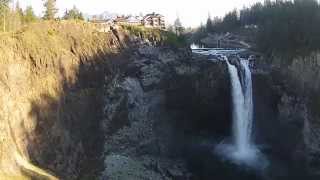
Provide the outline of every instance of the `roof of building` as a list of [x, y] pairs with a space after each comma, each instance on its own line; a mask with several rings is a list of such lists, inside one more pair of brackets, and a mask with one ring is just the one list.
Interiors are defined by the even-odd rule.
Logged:
[[143, 19], [146, 19], [150, 17], [161, 17], [159, 18], [165, 17], [163, 15], [155, 13], [154, 11], [153, 13], [152, 13], [145, 15]]

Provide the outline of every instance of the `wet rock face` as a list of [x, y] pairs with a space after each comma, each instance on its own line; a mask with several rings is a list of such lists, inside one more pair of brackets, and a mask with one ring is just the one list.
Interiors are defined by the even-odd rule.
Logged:
[[231, 107], [230, 105], [231, 101], [230, 96], [229, 79], [226, 64], [222, 62], [218, 62], [214, 63], [206, 61], [201, 62], [192, 62], [189, 66], [198, 68], [196, 73], [188, 74], [177, 74], [174, 80], [169, 81], [170, 89], [167, 90], [167, 108], [179, 112], [177, 119], [181, 119], [181, 124], [185, 127], [187, 132], [194, 133], [203, 133], [221, 135], [230, 135], [231, 115]]
[[[105, 117], [102, 124], [105, 134], [106, 169], [102, 178], [109, 179], [124, 178], [130, 175], [131, 169], [136, 169], [131, 178], [158, 179], [190, 179], [192, 176], [187, 169], [185, 158], [186, 152], [185, 148], [190, 144], [190, 137], [226, 133], [230, 126], [229, 87], [225, 64], [213, 63], [192, 59], [188, 51], [184, 50], [174, 51], [170, 49], [150, 47], [141, 48], [132, 52], [135, 56], [130, 58], [130, 62], [125, 70], [112, 78], [106, 80], [105, 91]], [[120, 169], [113, 170], [115, 165]]]

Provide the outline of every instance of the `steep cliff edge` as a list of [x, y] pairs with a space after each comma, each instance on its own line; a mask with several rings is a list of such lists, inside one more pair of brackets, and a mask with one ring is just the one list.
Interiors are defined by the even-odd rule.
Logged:
[[[231, 117], [230, 82], [226, 63], [221, 61], [210, 61], [205, 58], [192, 56], [191, 51], [181, 43], [171, 43], [178, 40], [160, 31], [145, 30], [120, 29], [105, 33], [99, 33], [90, 24], [69, 22], [49, 23], [42, 22], [12, 34], [1, 34], [0, 39], [0, 118], [0, 178], [11, 179], [21, 178], [28, 179], [199, 179], [220, 178], [227, 174], [237, 177], [237, 172], [214, 159], [212, 151], [214, 144], [231, 135]], [[310, 174], [314, 177], [319, 177], [320, 148], [319, 81], [320, 56], [317, 52], [307, 57], [294, 59], [288, 63], [278, 63], [290, 61], [275, 57], [261, 66], [258, 61], [252, 70], [255, 111], [255, 132], [257, 144], [267, 144], [262, 150], [275, 159], [267, 178], [274, 179], [304, 177], [299, 174]]]
[[320, 75], [320, 57], [318, 52], [315, 52], [306, 57], [299, 57], [292, 60], [289, 66], [282, 71], [279, 72], [286, 81], [285, 89], [286, 93], [281, 97], [280, 112], [284, 117], [291, 117], [295, 114], [295, 118], [290, 118], [294, 123], [301, 128], [302, 146], [304, 148], [306, 157], [306, 164], [309, 171], [319, 178], [320, 174], [319, 170], [320, 154], [320, 129], [319, 131], [320, 123], [320, 116], [319, 112], [320, 98], [320, 85], [319, 81]]
[[189, 166], [189, 157], [198, 158], [199, 154], [192, 149], [194, 145], [198, 147], [202, 140], [210, 139], [209, 137], [229, 134], [230, 124], [230, 97], [226, 63], [222, 62], [214, 63], [204, 59], [192, 58], [190, 50], [184, 48], [180, 49], [158, 47], [142, 46], [133, 51], [135, 55], [131, 57], [127, 67], [112, 78], [107, 79], [105, 89], [105, 115], [102, 124], [105, 131], [105, 163], [106, 167], [101, 179], [200, 179]]
[[[0, 130], [0, 177], [7, 179], [85, 179], [110, 178], [117, 179], [119, 174], [127, 174], [123, 178], [153, 177], [157, 179], [190, 177], [185, 163], [179, 154], [186, 140], [180, 141], [185, 136], [183, 131], [193, 131], [192, 118], [184, 114], [187, 103], [191, 105], [195, 102], [204, 105], [215, 104], [204, 99], [208, 98], [201, 95], [202, 87], [207, 88], [206, 93], [220, 86], [225, 76], [218, 75], [221, 71], [212, 66], [217, 71], [202, 73], [209, 65], [200, 61], [192, 64], [190, 51], [170, 33], [149, 29], [140, 29], [138, 35], [128, 29], [115, 29], [107, 33], [100, 33], [88, 23], [70, 22], [43, 22], [27, 27], [19, 32], [0, 35], [0, 70], [1, 115]], [[204, 118], [199, 124], [204, 128], [209, 121], [209, 116], [213, 116], [208, 107], [204, 112], [199, 107], [195, 113], [189, 112], [194, 117], [202, 113]], [[220, 77], [207, 85], [206, 75]], [[184, 96], [191, 96], [197, 92], [200, 99], [187, 100]], [[217, 101], [222, 102], [223, 98], [213, 96]], [[187, 89], [181, 94], [181, 85]], [[185, 122], [189, 122], [183, 127], [178, 127]], [[198, 107], [194, 104], [190, 109]], [[177, 102], [171, 101], [177, 97]]]
[[[256, 118], [260, 120], [257, 122], [259, 139], [272, 146], [272, 152], [288, 162], [287, 167], [295, 169], [290, 171], [294, 177], [299, 177], [299, 174], [308, 174], [309, 176], [318, 178], [320, 176], [319, 172], [320, 134], [319, 128], [320, 126], [319, 105], [320, 93], [319, 95], [320, 86], [319, 82], [320, 74], [320, 58], [319, 53], [315, 52], [307, 56], [291, 58], [286, 57], [275, 57], [271, 58], [261, 66], [261, 62], [258, 62], [258, 69], [264, 69], [265, 73], [254, 73], [254, 82], [255, 86], [254, 90], [256, 106]], [[269, 68], [260, 68], [266, 66]]]
[[[42, 22], [31, 26], [12, 34], [2, 34], [0, 38], [0, 70], [1, 115], [0, 126], [0, 176], [7, 179], [19, 177], [50, 178], [49, 172], [63, 179], [73, 179], [79, 176], [83, 169], [95, 169], [102, 162], [98, 160], [99, 153], [92, 150], [100, 151], [102, 147], [99, 143], [99, 119], [102, 115], [102, 92], [104, 77], [112, 72], [113, 59], [120, 59], [117, 63], [121, 63], [121, 58], [117, 58], [119, 54], [119, 49], [124, 42], [118, 42], [125, 38], [113, 33], [100, 33], [88, 24], [64, 22], [58, 23], [46, 23]], [[43, 175], [29, 167], [34, 167], [30, 163], [47, 170], [49, 175]], [[86, 174], [93, 174], [96, 172], [86, 172]], [[91, 168], [85, 166], [93, 166]]]

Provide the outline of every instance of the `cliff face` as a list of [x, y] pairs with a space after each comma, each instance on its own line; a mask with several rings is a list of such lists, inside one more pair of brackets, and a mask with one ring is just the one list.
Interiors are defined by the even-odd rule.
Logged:
[[[200, 178], [189, 169], [198, 167], [199, 173], [210, 173], [206, 177], [211, 178], [212, 163], [207, 162], [213, 147], [206, 147], [203, 157], [197, 157], [204, 150], [197, 146], [207, 139], [220, 141], [220, 137], [230, 137], [231, 124], [230, 85], [226, 64], [222, 62], [211, 62], [200, 57], [193, 57], [187, 48], [168, 48], [142, 39], [119, 30], [108, 33], [98, 33], [86, 23], [37, 23], [19, 32], [12, 34], [4, 34], [0, 38], [0, 178], [55, 179], [54, 175], [62, 179], [94, 179], [99, 176], [103, 179], [182, 179]], [[272, 146], [262, 150], [288, 162], [289, 168], [301, 172], [305, 170], [317, 175], [319, 167], [320, 137], [319, 91], [320, 87], [319, 79], [320, 57], [317, 52], [308, 57], [295, 59], [289, 64], [280, 64], [281, 59], [275, 57], [266, 69], [259, 67], [253, 70], [253, 84], [257, 141]], [[195, 165], [187, 161], [196, 159]]]
[[196, 175], [191, 173], [187, 163], [188, 156], [195, 156], [194, 152], [189, 151], [190, 147], [197, 141], [197, 137], [207, 137], [221, 133], [228, 133], [230, 122], [229, 94], [227, 70], [225, 63], [212, 63], [208, 61], [199, 59], [191, 59], [191, 53], [184, 49], [170, 49], [158, 47], [143, 46], [133, 51], [136, 55], [131, 57], [130, 62], [118, 75], [106, 80], [105, 93], [105, 116], [103, 123], [106, 138], [105, 147], [106, 154], [105, 161], [106, 168], [102, 176], [103, 179], [189, 179]]
[[[224, 131], [229, 122], [223, 120], [228, 117], [230, 107], [224, 101], [229, 98], [226, 76], [226, 68], [223, 64], [213, 65], [208, 62], [192, 60], [190, 50], [164, 47], [162, 43], [157, 43], [142, 39], [120, 29], [109, 33], [99, 33], [88, 24], [65, 22], [56, 23], [42, 22], [12, 34], [6, 34], [0, 37], [0, 70], [1, 115], [0, 128], [0, 177], [7, 179], [76, 179], [117, 178], [132, 179], [151, 178], [155, 179], [172, 178], [181, 178], [186, 179], [192, 176], [188, 170], [185, 158], [187, 152], [188, 138], [211, 133], [210, 131]], [[221, 126], [214, 125], [215, 121], [222, 124]], [[151, 46], [156, 43], [158, 47]], [[210, 107], [216, 107], [213, 111]]]
[[270, 67], [267, 74], [258, 73], [254, 75], [255, 92], [256, 108], [257, 109], [256, 116], [259, 120], [258, 125], [258, 132], [260, 140], [267, 142], [272, 146], [274, 153], [291, 163], [289, 166], [296, 169], [296, 173], [305, 171], [312, 176], [319, 177], [319, 171], [320, 135], [319, 127], [320, 123], [319, 108], [320, 96], [319, 92], [320, 88], [319, 80], [320, 70], [320, 58], [319, 53], [314, 53], [309, 56], [290, 59], [275, 57], [270, 61]]
[[319, 112], [320, 98], [320, 85], [319, 81], [320, 75], [320, 58], [319, 53], [314, 53], [307, 57], [295, 58], [292, 62], [284, 72], [283, 75], [287, 80], [286, 94], [282, 96], [282, 107], [278, 107], [284, 110], [283, 114], [288, 116], [291, 115], [296, 114], [299, 119], [300, 119], [299, 124], [302, 129], [302, 140], [306, 153], [307, 159], [307, 165], [313, 173], [316, 173], [319, 177], [319, 166], [320, 142], [319, 144], [320, 136], [320, 116]]
[[[212, 179], [212, 177], [224, 177], [230, 173], [236, 177], [244, 172], [238, 172], [213, 157], [212, 152], [214, 141], [220, 142], [221, 138], [231, 137], [231, 126], [230, 85], [226, 64], [222, 62], [211, 62], [198, 56], [191, 60], [190, 52], [183, 50], [159, 48], [141, 45], [138, 49], [133, 49], [128, 64], [115, 75], [105, 80], [105, 98], [104, 119], [102, 124], [105, 140], [105, 170], [101, 178], [108, 179], [131, 179], [166, 179], [191, 179]], [[260, 178], [271, 179], [319, 177], [319, 132], [318, 100], [319, 83], [314, 81], [319, 78], [319, 57], [316, 53], [308, 57], [294, 59], [290, 64], [279, 64], [283, 61], [279, 58], [275, 58], [267, 63], [256, 61], [256, 67], [252, 69], [255, 125], [254, 132], [257, 144], [266, 145], [260, 148], [270, 161], [270, 166]], [[225, 172], [217, 173], [212, 172], [212, 167]]]
[[[1, 95], [0, 102], [0, 138], [0, 176], [9, 178], [17, 176], [24, 177], [43, 177], [50, 178], [50, 175], [41, 175], [32, 164], [36, 165], [47, 170], [64, 179], [73, 179], [77, 177], [82, 169], [88, 169], [85, 165], [96, 167], [99, 162], [96, 158], [100, 154], [91, 149], [101, 150], [103, 146], [99, 146], [99, 121], [102, 117], [103, 101], [101, 100], [104, 77], [110, 73], [112, 61], [118, 54], [120, 46], [119, 38], [112, 33], [106, 34], [97, 32], [87, 24], [71, 23], [39, 23], [13, 34], [5, 34], [0, 37], [0, 70], [0, 91]], [[96, 157], [92, 153], [97, 153]], [[90, 174], [95, 172], [86, 172]]]

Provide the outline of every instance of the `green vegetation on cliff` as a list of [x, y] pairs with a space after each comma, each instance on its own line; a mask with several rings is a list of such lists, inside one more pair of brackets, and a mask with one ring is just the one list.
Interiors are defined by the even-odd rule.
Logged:
[[182, 35], [177, 35], [174, 33], [170, 31], [166, 31], [159, 29], [150, 28], [146, 28], [142, 26], [123, 26], [123, 28], [127, 30], [130, 34], [134, 35], [143, 39], [146, 39], [150, 41], [150, 42], [154, 42], [156, 44], [174, 47], [175, 48], [186, 47], [187, 44], [186, 41], [185, 37]]

